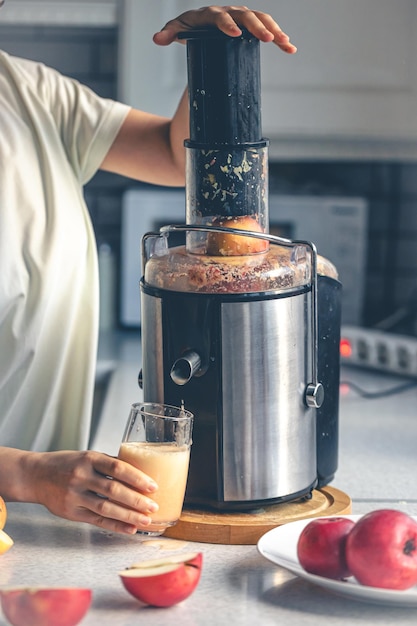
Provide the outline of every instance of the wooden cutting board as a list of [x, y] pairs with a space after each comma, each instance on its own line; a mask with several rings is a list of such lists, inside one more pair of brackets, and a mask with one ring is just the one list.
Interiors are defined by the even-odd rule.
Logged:
[[324, 515], [350, 514], [352, 509], [351, 498], [343, 492], [333, 487], [328, 486], [313, 491], [311, 499], [273, 505], [250, 512], [217, 512], [185, 508], [178, 523], [165, 532], [164, 536], [172, 538], [198, 542], [228, 545], [256, 545], [261, 536], [273, 528], [297, 520]]

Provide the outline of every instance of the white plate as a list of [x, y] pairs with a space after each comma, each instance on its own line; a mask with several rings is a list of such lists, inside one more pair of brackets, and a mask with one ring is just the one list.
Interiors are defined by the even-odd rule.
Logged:
[[[271, 530], [261, 537], [257, 545], [260, 554], [270, 561], [285, 568], [300, 577], [312, 583], [332, 591], [358, 600], [379, 604], [403, 607], [417, 607], [417, 585], [405, 591], [388, 590], [360, 585], [352, 577], [343, 582], [308, 573], [300, 565], [297, 555], [297, 544], [299, 536], [304, 527], [312, 520], [311, 519], [301, 520], [286, 524]], [[356, 521], [361, 515], [344, 515]]]

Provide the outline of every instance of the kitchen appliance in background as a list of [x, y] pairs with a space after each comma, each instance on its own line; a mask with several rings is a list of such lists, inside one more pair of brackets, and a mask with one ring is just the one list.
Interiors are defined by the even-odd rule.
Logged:
[[[170, 222], [143, 236], [141, 284], [142, 374], [143, 400], [184, 406], [195, 414], [195, 419], [186, 504], [223, 510], [252, 510], [262, 506], [311, 497], [314, 489], [331, 481], [337, 468], [340, 318], [341, 314], [341, 288], [336, 269], [328, 260], [317, 255], [314, 243], [271, 234], [268, 195], [268, 140], [262, 138], [260, 120], [259, 41], [245, 31], [239, 38], [229, 38], [215, 29], [186, 33], [190, 104], [190, 138], [186, 143], [186, 224], [167, 200], [162, 217]], [[287, 216], [279, 225], [288, 227]]]
[[[269, 221], [271, 234], [297, 239], [303, 239], [314, 242], [319, 253], [329, 259], [337, 268], [343, 286], [342, 303], [342, 323], [360, 326], [363, 320], [362, 313], [364, 298], [367, 243], [367, 226], [368, 208], [367, 201], [360, 197], [312, 196], [295, 196], [269, 193]], [[140, 296], [138, 287], [141, 276], [141, 253], [140, 240], [145, 233], [158, 231], [162, 225], [182, 223], [184, 219], [186, 198], [184, 189], [152, 188], [133, 188], [124, 193], [122, 209], [120, 322], [125, 327], [139, 327], [141, 322], [140, 313]]]

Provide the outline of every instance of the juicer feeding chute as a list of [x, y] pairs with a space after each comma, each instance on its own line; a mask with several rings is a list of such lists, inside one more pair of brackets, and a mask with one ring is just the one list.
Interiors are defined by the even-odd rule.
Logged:
[[[262, 232], [268, 232], [268, 140], [262, 137], [260, 109], [260, 42], [246, 31], [237, 39], [228, 37], [216, 29], [184, 33], [187, 43], [187, 60], [190, 113], [190, 137], [186, 142], [186, 224], [227, 226]], [[187, 248], [189, 252], [201, 252], [216, 255], [220, 249], [222, 254], [245, 254], [266, 249], [267, 241], [240, 238], [236, 241], [241, 247], [238, 251], [222, 246], [222, 238], [214, 234], [190, 232], [187, 236]]]
[[[340, 328], [340, 286], [335, 269], [330, 262], [317, 255], [314, 243], [284, 239], [269, 234], [268, 213], [268, 141], [261, 135], [259, 41], [244, 30], [241, 37], [230, 38], [216, 30], [186, 32], [190, 107], [190, 139], [186, 141], [186, 224], [164, 226], [159, 233], [147, 233], [142, 240], [143, 276], [141, 281], [142, 333], [142, 380], [144, 400], [182, 405], [195, 414], [194, 430], [186, 504], [234, 510], [249, 510], [258, 506], [310, 496], [313, 489], [331, 480], [337, 467], [339, 348]], [[179, 245], [177, 235], [184, 236]]]

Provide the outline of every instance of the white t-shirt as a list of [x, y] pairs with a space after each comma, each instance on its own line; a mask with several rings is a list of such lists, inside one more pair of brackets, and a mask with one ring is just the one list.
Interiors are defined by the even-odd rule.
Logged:
[[98, 279], [96, 245], [91, 223], [81, 188], [97, 171], [123, 123], [129, 107], [97, 96], [87, 88], [41, 64], [13, 57], [0, 51], [0, 445], [34, 450], [85, 449], [88, 442], [95, 372], [98, 328]]

